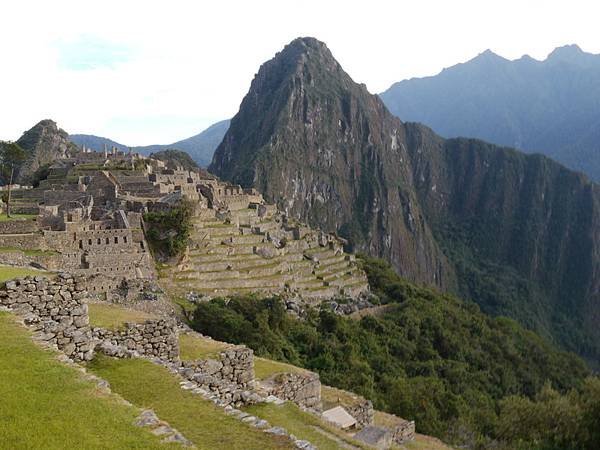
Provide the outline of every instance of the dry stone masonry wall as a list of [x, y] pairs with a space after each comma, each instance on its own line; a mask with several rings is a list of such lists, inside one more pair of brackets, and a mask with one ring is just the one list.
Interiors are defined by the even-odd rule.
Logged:
[[22, 317], [25, 323], [36, 331], [36, 338], [56, 347], [75, 360], [92, 360], [94, 347], [92, 335], [89, 325], [88, 307], [85, 301], [86, 293], [79, 279], [74, 278], [67, 274], [58, 274], [54, 280], [41, 276], [30, 276], [6, 282], [4, 288], [0, 290], [0, 304], [6, 306]]
[[344, 407], [350, 415], [356, 419], [357, 423], [360, 427], [364, 427], [373, 424], [374, 418], [374, 412], [373, 405], [371, 401], [361, 397], [356, 396], [360, 400], [351, 405], [344, 406]]
[[243, 346], [234, 346], [221, 352], [217, 357], [191, 361], [184, 361], [177, 368], [178, 372], [185, 378], [197, 384], [200, 388], [213, 393], [226, 404], [231, 404], [238, 406], [260, 402], [261, 398], [254, 392], [254, 373], [253, 350]]
[[321, 397], [321, 383], [318, 374], [310, 372], [304, 373], [283, 373], [277, 374], [262, 383], [269, 393], [283, 400], [291, 401], [302, 407], [318, 412], [322, 410]]
[[96, 340], [101, 341], [101, 347], [102, 351], [110, 356], [122, 357], [131, 355], [135, 352], [140, 355], [155, 357], [166, 360], [173, 360], [179, 358], [178, 337], [176, 323], [170, 319], [159, 319], [155, 320], [149, 320], [142, 323], [126, 323], [122, 329], [114, 330], [110, 330], [102, 328], [93, 328], [93, 336]]

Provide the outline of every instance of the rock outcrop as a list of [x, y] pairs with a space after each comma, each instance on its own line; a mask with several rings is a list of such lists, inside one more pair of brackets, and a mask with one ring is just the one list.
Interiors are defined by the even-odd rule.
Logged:
[[223, 178], [260, 190], [268, 201], [276, 201], [279, 207], [293, 216], [328, 231], [338, 231], [353, 242], [357, 249], [389, 259], [401, 273], [409, 278], [444, 287], [453, 284], [452, 270], [434, 239], [412, 188], [413, 180], [406, 140], [406, 130], [402, 123], [388, 112], [379, 98], [370, 94], [364, 85], [358, 85], [346, 74], [323, 43], [311, 38], [295, 40], [261, 67], [215, 155], [209, 170]]
[[70, 141], [67, 132], [59, 128], [54, 121], [47, 119], [41, 121], [32, 128], [24, 133], [23, 135], [17, 142], [28, 154], [27, 159], [19, 171], [19, 175], [18, 179], [23, 183], [29, 183], [36, 171], [45, 166], [60, 158], [64, 158], [77, 152], [78, 150], [77, 146]]

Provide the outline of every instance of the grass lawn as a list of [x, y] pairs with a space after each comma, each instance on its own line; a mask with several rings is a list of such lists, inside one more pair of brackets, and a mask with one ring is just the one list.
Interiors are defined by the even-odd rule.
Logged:
[[347, 406], [353, 406], [358, 402], [358, 398], [352, 393], [328, 386], [323, 385], [321, 391], [321, 396], [324, 410], [332, 408], [338, 405]]
[[113, 390], [137, 406], [154, 410], [160, 418], [168, 422], [182, 433], [200, 449], [257, 450], [292, 449], [292, 443], [287, 439], [266, 434], [224, 414], [222, 410], [203, 398], [181, 389], [178, 380], [164, 368], [141, 359], [132, 359], [120, 360], [98, 355], [88, 366], [90, 370], [109, 381]]
[[114, 304], [102, 303], [89, 303], [89, 307], [90, 325], [94, 327], [100, 327], [108, 329], [117, 329], [123, 326], [127, 322], [140, 323], [157, 317], [147, 313], [122, 307]]
[[115, 396], [103, 394], [93, 383], [84, 380], [77, 370], [62, 364], [55, 359], [53, 352], [40, 349], [31, 340], [28, 331], [14, 322], [12, 315], [0, 311], [0, 447], [8, 449], [43, 449], [47, 450], [62, 449], [174, 449], [180, 446], [159, 444], [159, 439], [145, 429], [134, 426], [134, 422], [140, 411], [119, 402]]
[[24, 277], [30, 275], [41, 275], [48, 276], [51, 274], [45, 271], [13, 266], [0, 266], [0, 283], [3, 283], [9, 280], [16, 278]]
[[37, 214], [13, 214], [12, 213], [10, 217], [7, 217], [6, 213], [2, 213], [1, 215], [0, 213], [0, 222], [16, 221], [25, 220], [33, 220], [37, 218]]
[[296, 405], [287, 401], [284, 405], [264, 404], [259, 404], [246, 407], [244, 411], [266, 420], [272, 425], [283, 427], [300, 439], [308, 440], [315, 445], [321, 450], [335, 450], [343, 447], [341, 443], [349, 444], [364, 449], [371, 448], [360, 444], [354, 440], [344, 432], [326, 424], [316, 417], [309, 413], [301, 411]]
[[452, 450], [452, 446], [451, 448], [438, 439], [433, 437], [428, 436], [419, 434], [415, 434], [415, 440], [411, 442], [399, 446], [397, 445], [392, 447], [392, 449], [403, 450]]
[[179, 337], [180, 359], [184, 361], [188, 361], [202, 359], [214, 358], [218, 357], [220, 352], [226, 349], [228, 346], [221, 342], [202, 338], [193, 334], [181, 334]]
[[280, 373], [306, 373], [306, 370], [292, 365], [263, 358], [258, 357], [254, 356], [255, 370], [255, 378], [259, 380], [263, 380], [273, 375]]

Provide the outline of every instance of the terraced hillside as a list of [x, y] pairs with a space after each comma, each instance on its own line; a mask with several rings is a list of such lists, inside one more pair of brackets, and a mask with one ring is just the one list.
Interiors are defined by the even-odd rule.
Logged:
[[[316, 300], [338, 296], [355, 296], [368, 290], [368, 283], [363, 271], [358, 268], [353, 255], [344, 253], [341, 243], [332, 236], [317, 232], [301, 225], [289, 223], [273, 208], [251, 205], [255, 207], [229, 211], [225, 217], [213, 209], [205, 209], [193, 219], [192, 241], [186, 254], [178, 265], [163, 271], [163, 282], [180, 294], [191, 292], [212, 297], [252, 292], [263, 293], [297, 293], [308, 299]], [[260, 207], [268, 209], [267, 213], [259, 212]]]

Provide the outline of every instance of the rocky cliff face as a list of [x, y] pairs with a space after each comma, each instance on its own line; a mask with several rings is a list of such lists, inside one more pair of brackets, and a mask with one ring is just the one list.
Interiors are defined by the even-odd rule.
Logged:
[[291, 215], [328, 231], [337, 231], [350, 238], [358, 250], [384, 257], [393, 262], [400, 273], [412, 279], [443, 287], [453, 284], [452, 271], [434, 239], [415, 195], [409, 156], [406, 145], [406, 129], [400, 121], [388, 113], [380, 99], [368, 93], [365, 87], [354, 83], [337, 62], [323, 43], [311, 38], [296, 39], [273, 59], [262, 66], [221, 144], [217, 150], [209, 170], [231, 181], [260, 189], [269, 201], [274, 201]]
[[358, 250], [389, 259], [402, 275], [421, 282], [456, 291], [479, 302], [483, 309], [494, 314], [507, 314], [581, 354], [600, 360], [600, 194], [598, 186], [544, 157], [527, 155], [474, 140], [444, 140], [422, 124], [403, 123], [389, 113], [380, 100], [349, 78], [323, 43], [311, 38], [296, 39], [261, 67], [208, 168], [223, 178], [258, 189], [293, 216], [348, 237]]
[[43, 120], [24, 133], [23, 135], [17, 142], [28, 154], [25, 162], [20, 169], [19, 174], [19, 180], [22, 182], [29, 182], [37, 170], [59, 158], [64, 158], [78, 151], [76, 145], [71, 142], [68, 135], [64, 130], [60, 129], [54, 121], [50, 120]]

